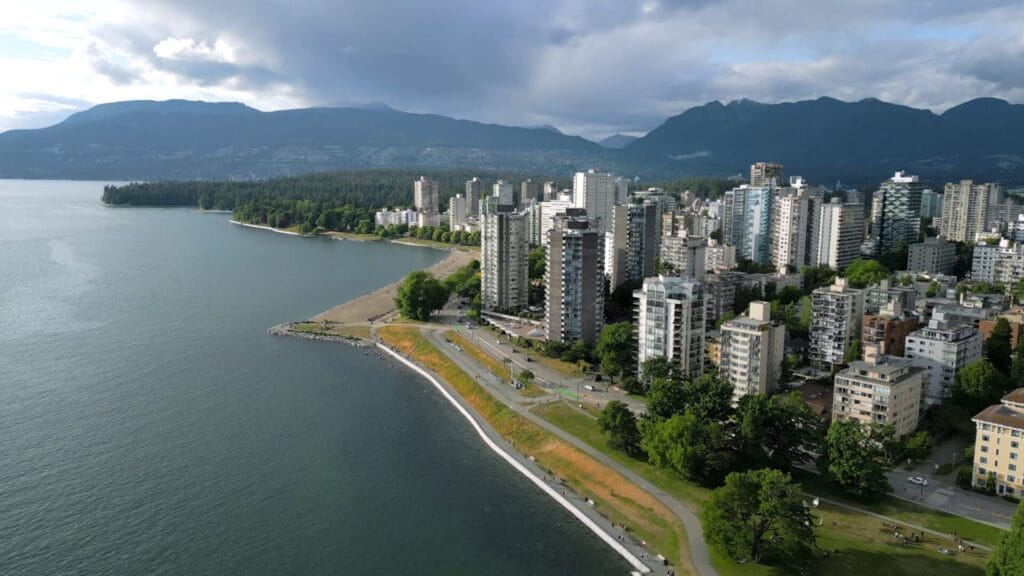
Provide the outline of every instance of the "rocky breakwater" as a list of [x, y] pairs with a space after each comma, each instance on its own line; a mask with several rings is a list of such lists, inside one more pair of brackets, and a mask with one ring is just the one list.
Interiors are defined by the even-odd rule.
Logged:
[[296, 330], [294, 321], [270, 327], [266, 332], [267, 335], [292, 337], [302, 339], [344, 343], [358, 347], [371, 347], [373, 344], [357, 337], [302, 330]]

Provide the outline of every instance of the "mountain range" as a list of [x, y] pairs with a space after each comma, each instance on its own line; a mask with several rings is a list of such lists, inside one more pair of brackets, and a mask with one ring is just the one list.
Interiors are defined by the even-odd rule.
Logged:
[[745, 173], [753, 161], [773, 161], [785, 164], [786, 174], [801, 174], [814, 183], [876, 183], [897, 170], [905, 170], [931, 182], [963, 178], [1012, 184], [1024, 183], [1024, 106], [990, 98], [972, 100], [940, 113], [869, 99], [853, 102], [820, 98], [792, 103], [765, 104], [746, 100], [707, 103], [674, 116], [641, 138], [612, 137], [598, 144], [547, 126], [523, 128], [399, 111], [384, 106], [312, 108], [262, 112], [239, 103], [213, 103], [178, 100], [118, 102], [98, 105], [47, 128], [0, 132], [0, 177], [133, 180], [217, 178], [246, 179], [329, 170], [384, 167], [446, 168], [461, 167], [534, 172], [562, 176], [589, 166], [647, 180]]

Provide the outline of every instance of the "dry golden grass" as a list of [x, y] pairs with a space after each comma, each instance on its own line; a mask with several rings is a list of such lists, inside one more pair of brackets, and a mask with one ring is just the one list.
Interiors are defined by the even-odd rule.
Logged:
[[678, 518], [656, 499], [618, 473], [520, 415], [494, 398], [468, 375], [456, 366], [412, 326], [387, 326], [378, 330], [378, 334], [387, 344], [415, 359], [418, 363], [439, 375], [486, 421], [521, 452], [534, 457], [539, 464], [561, 479], [577, 493], [594, 500], [598, 509], [613, 522], [624, 524], [651, 547], [678, 565], [684, 561], [677, 573], [691, 572], [684, 528]]

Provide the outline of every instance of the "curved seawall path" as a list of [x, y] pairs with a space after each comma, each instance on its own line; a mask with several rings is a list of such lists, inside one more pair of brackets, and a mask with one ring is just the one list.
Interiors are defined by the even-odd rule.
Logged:
[[439, 380], [424, 369], [382, 343], [378, 342], [378, 347], [429, 381], [460, 413], [471, 425], [487, 446], [562, 506], [615, 551], [623, 557], [640, 573], [648, 573], [652, 570], [621, 543], [602, 528], [589, 516], [545, 482], [516, 457], [518, 453], [511, 453], [498, 443], [504, 442], [498, 434], [485, 423], [480, 422], [471, 410], [464, 405], [458, 395], [453, 393]]

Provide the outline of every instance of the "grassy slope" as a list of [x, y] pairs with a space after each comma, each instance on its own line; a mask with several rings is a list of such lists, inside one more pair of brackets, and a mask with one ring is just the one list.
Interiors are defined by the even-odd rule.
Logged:
[[[897, 574], [937, 576], [950, 575], [982, 575], [986, 556], [982, 553], [948, 556], [936, 552], [940, 546], [956, 548], [948, 540], [941, 542], [936, 538], [929, 538], [923, 543], [902, 548], [895, 545], [892, 537], [875, 518], [836, 507], [822, 505], [817, 510], [824, 524], [816, 530], [821, 549], [840, 551], [827, 559], [817, 555], [807, 568], [813, 574], [827, 573], [831, 576], [874, 574]], [[710, 491], [643, 462], [628, 457], [611, 449], [594, 419], [562, 403], [556, 403], [535, 407], [534, 412], [622, 463], [697, 511]], [[793, 573], [793, 567], [772, 567], [753, 564], [739, 564], [718, 554], [713, 554], [714, 564], [722, 576], [779, 575]], [[944, 515], [957, 520], [961, 519], [915, 507], [914, 516], [896, 517], [908, 522], [928, 517], [939, 523]], [[964, 521], [982, 528], [986, 526]]]
[[377, 331], [384, 341], [442, 377], [488, 423], [519, 450], [534, 457], [543, 466], [562, 479], [577, 493], [595, 500], [600, 511], [611, 520], [626, 525], [653, 548], [678, 565], [680, 560], [689, 561], [683, 525], [664, 505], [617, 473], [596, 461], [571, 445], [522, 417], [494, 398], [432, 345], [414, 327], [388, 326]]

